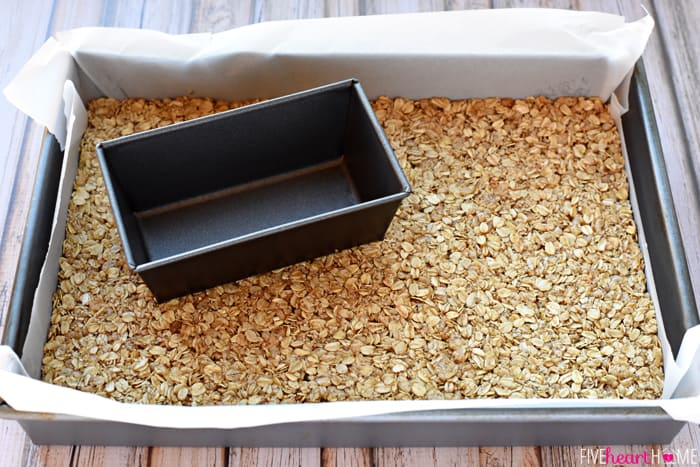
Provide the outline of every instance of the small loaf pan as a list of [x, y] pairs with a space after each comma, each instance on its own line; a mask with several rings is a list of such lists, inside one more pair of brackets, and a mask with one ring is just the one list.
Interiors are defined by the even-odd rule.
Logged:
[[347, 80], [222, 113], [98, 144], [97, 153], [129, 267], [138, 272], [159, 302], [363, 243], [382, 239], [402, 199], [410, 194], [410, 187], [358, 81]]

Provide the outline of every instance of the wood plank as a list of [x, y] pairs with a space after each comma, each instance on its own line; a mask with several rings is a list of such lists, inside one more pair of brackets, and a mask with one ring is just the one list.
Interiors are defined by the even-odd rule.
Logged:
[[[696, 302], [700, 305], [700, 221], [700, 114], [696, 105], [700, 97], [700, 88], [697, 83], [700, 72], [700, 32], [697, 27], [700, 22], [700, 2], [691, 0], [674, 2], [660, 1], [653, 1], [650, 11], [657, 20], [657, 30], [660, 34], [660, 41], [665, 53], [664, 60], [659, 60], [653, 72], [659, 67], [667, 76], [667, 80], [663, 82], [666, 92], [671, 91], [675, 94], [674, 107], [667, 110], [678, 118], [671, 122], [663, 121], [662, 132], [673, 131], [675, 136], [681, 138], [675, 140], [673, 146], [664, 146], [675, 201], [681, 227], [695, 293]], [[661, 83], [653, 82], [657, 86]], [[654, 100], [655, 107], [658, 101]]]
[[444, 10], [449, 11], [459, 10], [476, 9], [487, 9], [493, 7], [492, 0], [445, 0], [445, 5]]
[[369, 0], [365, 2], [360, 2], [360, 14], [366, 15], [383, 14], [390, 14], [414, 12], [421, 12], [470, 9], [487, 8], [491, 6], [491, 0], [410, 0], [398, 2], [383, 0]]
[[570, 9], [574, 9], [577, 7], [575, 0], [493, 0], [493, 7], [496, 8], [549, 8]]
[[[480, 465], [480, 453], [478, 448], [410, 448], [381, 448], [375, 449], [374, 458], [374, 465], [377, 467], [402, 466], [406, 467], [413, 466], [469, 466]], [[509, 451], [511, 448], [503, 448]], [[491, 465], [501, 465], [499, 464], [488, 464]]]
[[58, 32], [83, 27], [92, 27], [100, 25], [103, 14], [103, 6], [102, 2], [98, 1], [85, 2], [72, 0], [56, 0], [51, 28], [51, 34], [54, 35]]
[[141, 26], [145, 0], [103, 0], [99, 25], [111, 27], [136, 28], [140, 28]]
[[[0, 7], [0, 90], [6, 86], [38, 47], [43, 43], [46, 38], [51, 15], [52, 0], [38, 0], [26, 1], [17, 0], [4, 3]], [[26, 117], [17, 110], [1, 94], [0, 99], [0, 228], [5, 226], [6, 213], [10, 202], [16, 168], [26, 126]], [[0, 230], [0, 241], [3, 235]]]
[[[0, 95], [0, 317], [5, 316], [10, 297], [26, 220], [28, 201], [33, 183], [22, 178], [21, 174], [33, 172], [38, 162], [38, 153], [26, 151], [35, 148], [36, 142], [40, 135], [29, 123], [27, 117], [12, 106], [3, 95]], [[51, 12], [52, 0], [39, 0], [25, 1], [17, 0], [9, 3], [3, 2], [0, 8], [0, 90], [5, 87], [24, 64], [46, 39], [51, 21]], [[4, 319], [0, 318], [0, 330]]]
[[168, 448], [151, 448], [149, 460], [146, 465], [150, 467], [175, 467], [180, 466], [184, 467], [199, 466], [226, 466], [227, 454], [226, 448], [182, 448], [170, 447]]
[[145, 0], [141, 27], [147, 29], [152, 29], [173, 34], [212, 32], [219, 32], [249, 24], [253, 18], [253, 1], [246, 1], [229, 2], [218, 0], [206, 0], [199, 2], [183, 2], [179, 5], [183, 8], [172, 8], [172, 2], [168, 0]]
[[[435, 454], [436, 466], [471, 466], [478, 465], [480, 458], [479, 447], [446, 448], [435, 448]], [[417, 465], [419, 464], [413, 463], [412, 465]]]
[[190, 32], [194, 17], [193, 10], [197, 7], [191, 2], [177, 2], [177, 8], [175, 8], [172, 1], [164, 0], [145, 0], [142, 12], [141, 28], [146, 29], [151, 29], [172, 34], [181, 34]]
[[265, 21], [295, 19], [306, 18], [319, 18], [324, 16], [325, 10], [325, 3], [321, 0], [284, 0], [274, 1], [256, 0], [254, 6], [254, 11], [252, 21], [256, 23]]
[[9, 420], [0, 420], [0, 466], [12, 466], [27, 465], [27, 460], [30, 456], [31, 444], [22, 428], [17, 422]]
[[542, 465], [541, 452], [540, 448], [536, 446], [531, 446], [527, 447], [521, 446], [513, 447], [511, 451], [511, 459], [512, 465], [527, 467], [538, 467]]
[[[70, 467], [117, 467], [121, 466], [128, 467], [145, 467], [149, 465], [149, 452], [148, 448], [142, 447], [137, 448], [131, 447], [106, 447], [84, 446], [78, 446], [73, 448], [73, 452], [71, 452]], [[63, 446], [55, 447], [41, 447], [46, 450], [48, 455], [54, 455], [62, 450], [71, 449]], [[214, 465], [212, 464], [177, 464], [173, 463], [168, 465]], [[54, 460], [54, 465], [60, 465]]]
[[36, 446], [32, 445], [32, 454], [25, 465], [26, 467], [33, 466], [60, 467], [66, 467], [71, 466], [77, 447], [71, 446]]
[[373, 451], [369, 448], [325, 448], [321, 450], [321, 464], [325, 467], [373, 467]]
[[[700, 3], [693, 0], [686, 0], [673, 2], [654, 0], [653, 5], [657, 20], [657, 27], [660, 32], [665, 44], [668, 57], [668, 66], [681, 113], [684, 117], [683, 124], [687, 138], [687, 143], [694, 156], [698, 156], [700, 149], [700, 114], [697, 110], [696, 102], [700, 97], [700, 90], [698, 86], [698, 76], [700, 76], [700, 48], [696, 45], [700, 43], [700, 31], [697, 26], [700, 22]], [[700, 178], [700, 158], [694, 157], [695, 178]]]
[[[421, 466], [425, 465], [442, 466], [466, 466], [479, 465], [482, 461], [480, 449], [476, 447], [448, 448], [391, 448], [377, 449], [376, 462], [378, 466], [380, 458], [385, 465], [391, 465], [392, 459], [397, 459], [400, 465], [409, 466]], [[504, 450], [510, 451], [510, 448], [502, 448]], [[501, 448], [493, 448], [499, 451]]]
[[512, 460], [512, 449], [509, 447], [479, 447], [479, 465], [482, 467], [504, 467], [513, 465]]
[[229, 448], [228, 466], [233, 467], [245, 467], [255, 465], [262, 465], [268, 467], [275, 467], [280, 466], [291, 467], [316, 467], [321, 465], [320, 449], [314, 448]]
[[[244, 0], [233, 3], [222, 0], [205, 0], [199, 4], [197, 8], [192, 11], [192, 18], [189, 25], [188, 32], [216, 32], [222, 30], [218, 28], [225, 26], [224, 30], [230, 29], [253, 23], [253, 14], [255, 6], [255, 0]], [[224, 23], [221, 18], [227, 18]], [[149, 18], [146, 22], [150, 22]]]
[[360, 11], [360, 0], [326, 0], [324, 7], [324, 16], [331, 17], [347, 16], [358, 15]]
[[190, 32], [218, 32], [223, 31], [248, 24], [252, 22], [254, 10], [253, 6], [254, 1], [244, 0], [233, 2], [228, 2], [220, 0], [203, 0], [197, 3], [197, 7], [192, 13], [193, 17], [189, 29]]

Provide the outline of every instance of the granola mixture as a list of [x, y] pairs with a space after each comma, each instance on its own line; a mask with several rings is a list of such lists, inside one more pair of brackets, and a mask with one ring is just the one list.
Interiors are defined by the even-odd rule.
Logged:
[[194, 405], [305, 402], [366, 399], [543, 398], [659, 398], [662, 389], [663, 369], [653, 305], [648, 295], [617, 130], [602, 101], [590, 98], [473, 99], [469, 100], [380, 98], [372, 104], [415, 191], [404, 201], [384, 240], [189, 295], [158, 306], [141, 279], [126, 266], [94, 149], [100, 141], [235, 107], [245, 104], [183, 97], [163, 100], [98, 99], [89, 104], [89, 126], [82, 140], [80, 164], [70, 205], [51, 326], [43, 363], [43, 380], [129, 402]]

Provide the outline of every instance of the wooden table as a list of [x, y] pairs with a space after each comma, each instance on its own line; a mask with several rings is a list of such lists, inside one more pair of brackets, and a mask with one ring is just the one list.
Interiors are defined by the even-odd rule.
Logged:
[[[638, 0], [418, 0], [397, 1], [383, 0], [232, 0], [0, 0], [0, 87], [4, 87], [37, 48], [49, 37], [59, 31], [86, 26], [107, 26], [155, 29], [171, 33], [220, 31], [255, 22], [284, 19], [476, 8], [540, 6], [606, 11], [636, 19], [643, 14]], [[0, 466], [36, 465], [55, 466], [102, 465], [181, 465], [186, 466], [263, 465], [416, 465], [578, 465], [582, 446], [560, 447], [519, 447], [332, 449], [152, 448], [60, 446], [35, 446], [15, 422], [0, 421]], [[658, 22], [644, 56], [669, 173], [696, 294], [700, 299], [700, 199], [698, 185], [700, 170], [700, 113], [698, 109], [700, 65], [700, 1], [643, 0], [645, 6]], [[11, 292], [38, 159], [42, 130], [9, 104], [3, 97], [0, 101], [0, 290], [0, 317], [6, 312]], [[700, 428], [687, 425], [668, 448], [700, 450]], [[658, 446], [615, 446], [615, 453], [639, 453]]]

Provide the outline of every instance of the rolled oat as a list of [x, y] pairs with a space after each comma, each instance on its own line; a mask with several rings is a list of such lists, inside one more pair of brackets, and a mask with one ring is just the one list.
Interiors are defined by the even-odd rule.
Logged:
[[371, 399], [443, 399], [484, 397], [659, 398], [664, 374], [653, 305], [646, 291], [643, 260], [637, 241], [619, 139], [613, 120], [600, 100], [587, 98], [529, 99], [416, 100], [380, 98], [372, 104], [415, 192], [402, 205], [383, 242], [364, 245], [157, 305], [144, 283], [126, 265], [93, 148], [100, 141], [243, 105], [208, 99], [123, 100], [99, 99], [89, 104], [89, 124], [81, 144], [81, 159], [70, 204], [51, 325], [43, 362], [43, 380], [129, 402], [168, 404], [246, 404]]

